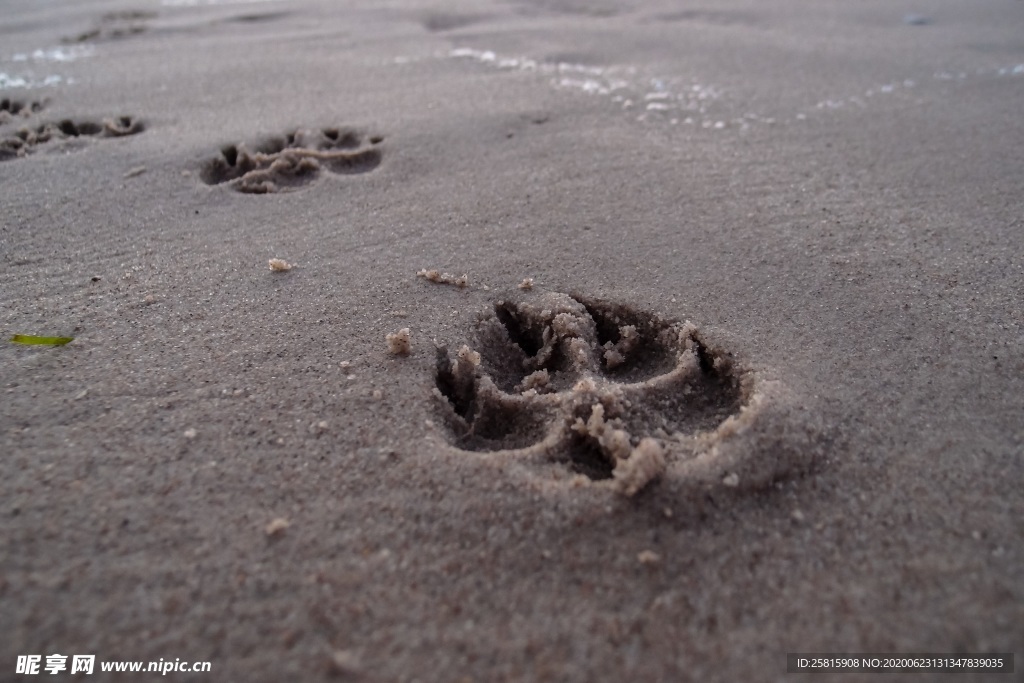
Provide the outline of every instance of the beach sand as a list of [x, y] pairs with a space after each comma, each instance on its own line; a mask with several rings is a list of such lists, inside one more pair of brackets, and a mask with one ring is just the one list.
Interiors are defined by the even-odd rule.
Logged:
[[[95, 680], [149, 680], [154, 674], [101, 673], [100, 661], [210, 661], [210, 674], [171, 673], [166, 680], [561, 681], [786, 681], [787, 652], [1011, 652], [1024, 641], [1024, 222], [1024, 2], [904, 2], [512, 0], [506, 2], [120, 1], [83, 3], [10, 0], [0, 26], [0, 499], [0, 680], [13, 680], [18, 655], [96, 654]], [[13, 334], [74, 336], [65, 347], [10, 344]]]

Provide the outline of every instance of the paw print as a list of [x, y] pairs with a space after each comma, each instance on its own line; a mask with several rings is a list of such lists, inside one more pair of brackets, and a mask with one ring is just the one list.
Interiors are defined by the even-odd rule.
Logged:
[[669, 322], [634, 308], [563, 293], [539, 293], [496, 302], [478, 321], [474, 346], [465, 345], [453, 354], [443, 347], [437, 349], [435, 398], [451, 444], [465, 451], [498, 453], [557, 461], [576, 474], [632, 496], [663, 474], [672, 460], [699, 452], [701, 441], [738, 417], [751, 395], [749, 374], [736, 371], [728, 353], [707, 347], [693, 324]]
[[19, 117], [28, 118], [44, 109], [46, 105], [46, 101], [26, 101], [7, 98], [2, 98], [0, 101], [0, 125]]
[[75, 35], [66, 37], [61, 41], [66, 44], [71, 44], [123, 39], [140, 34], [148, 30], [148, 21], [157, 18], [157, 12], [141, 10], [130, 10], [126, 11], [115, 11], [104, 14], [92, 28]]
[[53, 142], [79, 139], [123, 137], [140, 133], [146, 128], [140, 119], [129, 116], [121, 116], [100, 121], [65, 119], [22, 128], [0, 139], [0, 161], [24, 157], [34, 152], [37, 147]]
[[210, 185], [227, 184], [239, 193], [262, 194], [300, 189], [316, 180], [324, 170], [340, 175], [357, 174], [371, 171], [381, 163], [382, 155], [379, 145], [384, 138], [374, 135], [365, 143], [362, 135], [353, 129], [343, 128], [325, 128], [318, 131], [299, 129], [282, 136], [271, 138], [254, 145], [251, 150], [244, 143], [222, 147], [219, 155], [206, 163], [200, 171], [201, 180]]

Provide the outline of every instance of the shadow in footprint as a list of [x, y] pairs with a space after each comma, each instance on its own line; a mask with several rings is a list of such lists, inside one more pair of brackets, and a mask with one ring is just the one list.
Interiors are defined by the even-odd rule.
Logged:
[[600, 357], [600, 364], [603, 371], [620, 382], [639, 382], [668, 372], [676, 365], [678, 352], [678, 334], [668, 324], [658, 320], [655, 316], [637, 311], [626, 305], [604, 302], [572, 293], [572, 298], [581, 303], [595, 323]]
[[492, 381], [479, 375], [479, 355], [471, 352], [465, 346], [453, 359], [445, 347], [438, 347], [435, 377], [436, 394], [442, 409], [442, 416], [456, 445], [463, 450], [482, 452], [523, 449], [542, 441], [551, 418], [545, 406], [531, 404], [519, 397], [508, 396], [496, 388]]
[[738, 413], [743, 401], [744, 393], [740, 376], [733, 371], [731, 362], [725, 352], [708, 350], [695, 336], [690, 343], [697, 358], [696, 371], [665, 376], [665, 381], [649, 382], [623, 388], [629, 404], [623, 409], [622, 420], [631, 430], [641, 427], [649, 432], [693, 434], [713, 430], [730, 416]]
[[563, 458], [561, 453], [555, 458], [564, 461], [571, 472], [585, 476], [591, 480], [598, 481], [612, 479], [615, 463], [595, 440], [584, 435], [572, 433], [565, 445]]

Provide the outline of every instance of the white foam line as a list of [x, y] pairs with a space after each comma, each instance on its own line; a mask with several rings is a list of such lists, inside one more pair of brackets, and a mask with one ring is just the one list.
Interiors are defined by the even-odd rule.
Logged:
[[90, 44], [65, 47], [58, 47], [34, 50], [30, 53], [18, 53], [11, 56], [11, 61], [18, 62], [55, 62], [64, 63], [91, 56], [95, 53], [95, 47]]
[[[931, 77], [933, 81], [946, 81], [963, 80], [973, 76], [1001, 76], [1024, 75], [1024, 63], [1018, 65], [988, 68], [978, 68], [971, 74], [962, 71], [955, 73], [943, 70], [934, 72]], [[870, 88], [864, 92], [863, 98], [874, 98], [878, 96], [894, 94], [901, 90], [905, 90], [918, 87], [918, 82], [910, 78], [906, 78], [901, 81], [897, 80]], [[868, 105], [861, 96], [851, 96], [846, 98], [834, 99], [826, 99], [816, 103], [815, 108], [819, 110], [830, 110], [841, 109], [849, 105], [864, 108]], [[795, 120], [803, 120], [807, 118], [807, 114], [801, 113], [795, 116]]]
[[[638, 70], [633, 67], [599, 67], [563, 62], [552, 64], [521, 57], [503, 57], [493, 51], [468, 48], [455, 48], [448, 53], [449, 57], [470, 59], [498, 69], [532, 71], [554, 76], [548, 80], [553, 87], [573, 90], [592, 95], [607, 96], [624, 111], [642, 105], [644, 111], [635, 117], [639, 121], [667, 121], [672, 124], [700, 125], [702, 129], [715, 130], [732, 129], [747, 130], [752, 122], [770, 125], [777, 123], [777, 119], [753, 114], [728, 121], [714, 119], [709, 104], [723, 96], [723, 91], [713, 86], [693, 84], [677, 92], [672, 91], [663, 79], [651, 78], [645, 82], [621, 76], [635, 76]], [[919, 82], [910, 77], [875, 85], [860, 94], [847, 97], [823, 99], [815, 104], [814, 111], [830, 111], [852, 108], [865, 109], [870, 100], [918, 87]], [[931, 76], [934, 81], [962, 80], [974, 76], [1024, 76], [1024, 64], [1014, 64], [1000, 67], [976, 69], [973, 73], [938, 71]], [[788, 120], [805, 121], [810, 117], [808, 112], [798, 111]], [[687, 114], [681, 120], [679, 113]]]
[[46, 76], [41, 80], [37, 80], [32, 77], [18, 76], [12, 76], [4, 72], [0, 72], [0, 90], [11, 89], [35, 89], [53, 86], [63, 83], [71, 84], [74, 80], [55, 74]]
[[[593, 66], [569, 62], [541, 63], [529, 58], [502, 56], [493, 51], [462, 47], [450, 50], [448, 56], [452, 58], [469, 59], [489, 66], [507, 70], [532, 71], [551, 76], [549, 82], [554, 88], [575, 90], [590, 95], [610, 96], [612, 101], [625, 109], [631, 109], [637, 101], [644, 103], [645, 114], [641, 115], [641, 120], [647, 120], [646, 112], [657, 114], [665, 112], [683, 111], [707, 114], [706, 103], [719, 98], [722, 93], [720, 89], [699, 84], [690, 85], [679, 92], [670, 91], [664, 79], [652, 78], [645, 82], [628, 78], [637, 74], [636, 68], [619, 66], [607, 67]], [[712, 121], [711, 128], [720, 129], [725, 126], [714, 126]]]

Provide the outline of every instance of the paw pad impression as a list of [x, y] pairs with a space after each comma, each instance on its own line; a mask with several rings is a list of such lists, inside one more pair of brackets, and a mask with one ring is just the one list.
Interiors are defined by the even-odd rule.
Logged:
[[227, 184], [236, 191], [249, 194], [262, 194], [300, 189], [316, 180], [324, 170], [343, 175], [364, 173], [372, 170], [380, 164], [382, 155], [379, 145], [383, 138], [374, 135], [365, 142], [361, 133], [349, 128], [325, 128], [317, 131], [299, 129], [281, 136], [271, 138], [254, 145], [251, 150], [244, 143], [222, 147], [219, 155], [206, 163], [200, 171], [201, 180], [210, 185]]
[[121, 116], [100, 121], [65, 119], [22, 128], [0, 140], [0, 161], [27, 156], [38, 146], [54, 141], [84, 138], [106, 138], [130, 136], [141, 132], [146, 128], [140, 119], [129, 116]]
[[558, 462], [591, 481], [601, 481], [630, 497], [664, 474], [673, 461], [693, 459], [715, 447], [710, 434], [721, 432], [732, 419], [732, 432], [752, 394], [752, 375], [736, 370], [729, 354], [707, 346], [693, 324], [668, 322], [626, 306], [552, 292], [499, 301], [478, 320], [474, 349], [466, 345], [453, 355], [444, 346], [437, 349], [435, 396], [452, 445], [466, 451], [499, 453]]

